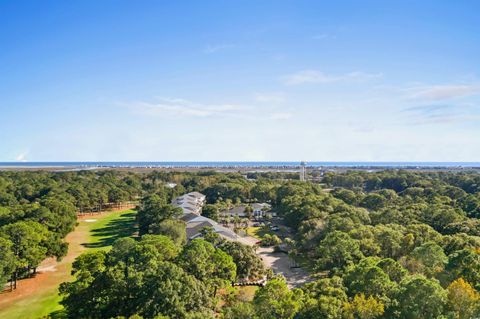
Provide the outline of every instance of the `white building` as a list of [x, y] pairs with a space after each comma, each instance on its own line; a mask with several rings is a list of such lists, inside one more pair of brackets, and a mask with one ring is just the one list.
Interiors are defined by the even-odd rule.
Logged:
[[268, 215], [272, 216], [276, 216], [276, 213], [270, 211], [271, 209], [271, 205], [267, 203], [255, 203], [251, 205], [253, 209], [253, 216], [258, 217], [264, 217]]
[[231, 230], [218, 224], [217, 222], [201, 215], [202, 208], [206, 201], [206, 196], [198, 192], [191, 192], [178, 197], [172, 202], [172, 205], [182, 208], [184, 214], [179, 218], [186, 223], [186, 230], [188, 239], [191, 240], [202, 236], [202, 232], [205, 227], [210, 227], [215, 232], [227, 240], [237, 240], [238, 236]]
[[256, 217], [264, 217], [268, 215], [272, 216], [276, 216], [276, 214], [271, 212], [270, 213], [271, 207], [271, 205], [267, 203], [253, 203], [248, 205], [244, 204], [235, 207], [228, 210], [222, 212], [221, 215], [226, 216], [234, 217], [237, 216], [242, 218], [247, 217], [246, 208], [248, 206], [252, 207], [252, 212], [251, 216]]
[[202, 208], [205, 203], [206, 199], [205, 195], [198, 192], [191, 192], [178, 197], [172, 201], [172, 205], [182, 208], [184, 214], [192, 213], [200, 216]]
[[213, 220], [203, 216], [199, 216], [190, 212], [189, 214], [184, 214], [180, 219], [186, 223], [186, 229], [188, 241], [189, 240], [202, 237], [202, 232], [205, 227], [209, 227], [216, 233], [227, 240], [234, 241], [238, 240], [238, 235], [231, 230], [218, 224], [218, 223]]

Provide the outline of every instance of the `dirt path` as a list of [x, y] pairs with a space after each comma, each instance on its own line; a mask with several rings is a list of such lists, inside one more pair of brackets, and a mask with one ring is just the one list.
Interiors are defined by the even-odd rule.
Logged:
[[90, 237], [89, 228], [89, 222], [94, 222], [102, 219], [109, 215], [109, 211], [98, 214], [78, 217], [78, 225], [73, 232], [69, 233], [66, 237], [69, 247], [67, 255], [59, 262], [52, 258], [44, 260], [38, 268], [38, 274], [33, 278], [23, 279], [18, 282], [18, 287], [14, 292], [6, 291], [0, 294], [0, 318], [9, 318], [11, 317], [22, 318], [21, 310], [27, 307], [37, 307], [49, 313], [59, 309], [58, 301], [60, 300], [58, 293], [58, 287], [61, 283], [71, 279], [71, 264], [83, 251], [87, 249], [84, 244], [89, 242]]

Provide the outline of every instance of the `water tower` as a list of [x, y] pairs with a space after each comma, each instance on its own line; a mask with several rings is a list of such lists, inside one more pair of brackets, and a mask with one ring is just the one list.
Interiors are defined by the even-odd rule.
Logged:
[[307, 165], [306, 161], [301, 161], [300, 166], [300, 179], [301, 181], [305, 181], [306, 179], [306, 165]]

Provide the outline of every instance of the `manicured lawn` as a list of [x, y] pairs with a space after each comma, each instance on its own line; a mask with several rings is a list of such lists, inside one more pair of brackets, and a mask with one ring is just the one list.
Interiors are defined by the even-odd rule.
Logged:
[[100, 215], [94, 215], [80, 219], [78, 225], [74, 231], [67, 236], [67, 240], [69, 243], [69, 253], [61, 262], [56, 265], [56, 271], [43, 273], [32, 279], [23, 280], [19, 282], [19, 289], [11, 295], [7, 293], [0, 295], [0, 318], [17, 319], [30, 318], [35, 319], [51, 314], [55, 318], [62, 318], [62, 307], [59, 303], [61, 298], [58, 294], [58, 288], [59, 284], [72, 279], [70, 274], [72, 261], [81, 253], [92, 250], [105, 250], [109, 249], [115, 240], [122, 237], [126, 237], [134, 235], [136, 231], [135, 220], [135, 211], [128, 210], [124, 211], [111, 212]]
[[33, 319], [42, 317], [53, 312], [61, 310], [63, 308], [59, 303], [61, 298], [58, 294], [57, 287], [46, 287], [45, 289], [34, 293], [27, 297], [23, 297], [22, 299], [17, 301], [9, 307], [0, 311], [0, 318], [13, 318], [11, 319], [19, 318], [31, 318]]
[[[101, 219], [99, 219], [95, 222], [87, 222], [83, 221], [84, 224], [87, 224], [89, 236], [89, 240], [83, 246], [89, 249], [98, 249], [105, 250], [109, 249], [116, 240], [120, 238], [132, 236], [136, 232], [135, 217], [136, 213], [132, 210], [126, 210], [128, 211], [117, 212], [113, 212]], [[91, 218], [95, 220], [95, 217]]]
[[268, 234], [272, 235], [276, 233], [273, 232], [265, 227], [250, 227], [246, 228], [247, 235], [254, 237], [260, 240], [262, 239], [264, 235]]

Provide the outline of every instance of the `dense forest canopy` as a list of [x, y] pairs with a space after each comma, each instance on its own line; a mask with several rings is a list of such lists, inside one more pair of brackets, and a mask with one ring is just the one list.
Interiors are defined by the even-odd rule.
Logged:
[[6, 280], [11, 279], [12, 288], [16, 288], [16, 282], [18, 278], [30, 275], [44, 258], [49, 257], [62, 258], [66, 253], [68, 248], [63, 238], [75, 227], [77, 212], [94, 208], [104, 204], [116, 203], [134, 199], [140, 194], [141, 188], [137, 178], [132, 178], [131, 174], [118, 174], [111, 172], [96, 173], [84, 171], [67, 173], [29, 172], [0, 172], [0, 250], [2, 254], [0, 269], [0, 285], [4, 284]]
[[[342, 173], [326, 172], [318, 182], [302, 182], [290, 174], [256, 173], [251, 174], [204, 172], [162, 172], [138, 173], [114, 171], [48, 172], [0, 172], [0, 284], [28, 276], [44, 258], [51, 256], [61, 258], [68, 248], [63, 239], [75, 226], [77, 212], [97, 209], [99, 205], [137, 200], [140, 236], [136, 239], [127, 238], [117, 241], [111, 251], [88, 253], [78, 258], [73, 267], [75, 282], [62, 284], [63, 303], [70, 318], [100, 318], [140, 316], [147, 318], [307, 318], [473, 318], [480, 315], [480, 175], [475, 172], [425, 172], [387, 170], [378, 172], [351, 171]], [[239, 203], [268, 202], [291, 229], [292, 237], [282, 240], [289, 248], [289, 255], [310, 272], [311, 282], [290, 290], [283, 279], [269, 274], [251, 248], [224, 240], [205, 229], [204, 238], [187, 242], [184, 225], [176, 218], [181, 212], [170, 204], [174, 197], [189, 191], [199, 191], [208, 196], [204, 214], [216, 219], [220, 210]], [[258, 278], [266, 274], [270, 277], [267, 285], [257, 290], [253, 300], [247, 300], [230, 287], [231, 282], [247, 277]], [[176, 183], [172, 189], [166, 183]]]

